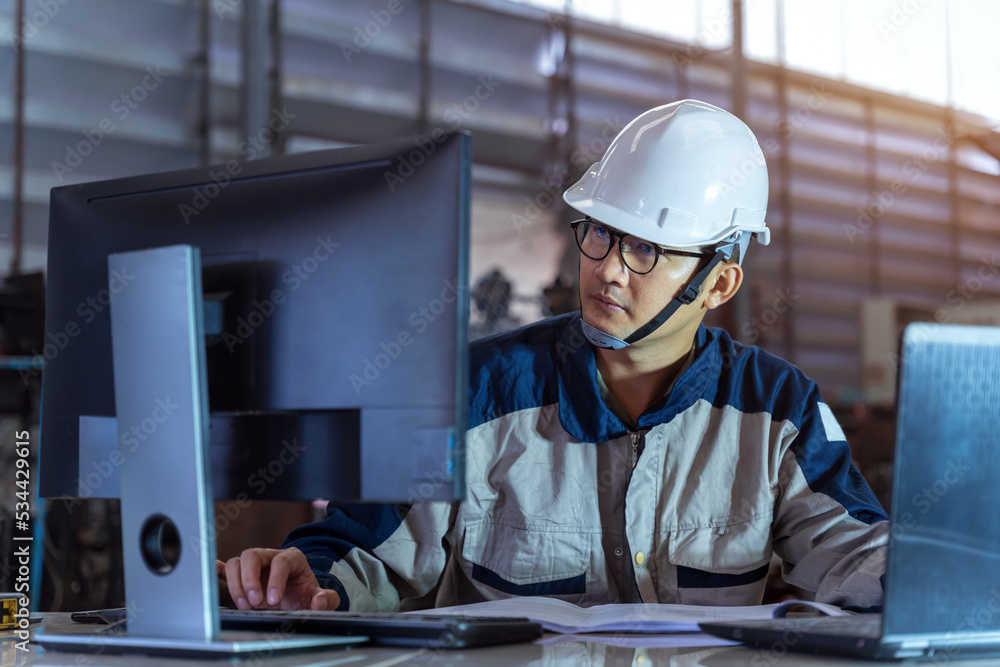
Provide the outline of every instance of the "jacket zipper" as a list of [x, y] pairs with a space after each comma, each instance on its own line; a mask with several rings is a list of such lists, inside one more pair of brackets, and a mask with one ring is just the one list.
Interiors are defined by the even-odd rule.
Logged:
[[638, 450], [639, 440], [642, 435], [638, 432], [631, 432], [630, 435], [631, 439], [632, 451], [632, 469], [634, 469], [637, 463], [638, 455]]
[[[630, 546], [626, 537], [623, 541], [624, 558], [622, 563], [623, 571], [622, 583], [625, 590], [622, 591], [625, 603], [633, 603], [638, 599], [633, 595], [636, 585], [634, 567], [632, 563], [632, 556], [630, 550]], [[632, 472], [637, 464], [639, 453], [639, 445], [643, 434], [638, 431], [629, 433], [632, 448], [631, 465]], [[629, 487], [631, 484], [631, 471], [628, 482]]]

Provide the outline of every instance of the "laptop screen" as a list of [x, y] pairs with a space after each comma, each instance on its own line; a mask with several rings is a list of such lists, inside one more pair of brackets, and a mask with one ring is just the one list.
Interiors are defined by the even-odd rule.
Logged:
[[887, 574], [883, 632], [887, 636], [895, 634], [1000, 631], [1000, 523], [995, 512], [1000, 503], [1000, 328], [917, 323], [908, 326], [904, 333], [898, 397], [896, 445], [892, 507], [891, 543]]

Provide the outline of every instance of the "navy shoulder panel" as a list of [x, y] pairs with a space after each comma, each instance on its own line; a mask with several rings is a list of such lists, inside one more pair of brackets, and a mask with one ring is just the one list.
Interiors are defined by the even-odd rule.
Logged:
[[789, 420], [800, 428], [803, 408], [817, 390], [815, 382], [809, 378], [795, 365], [756, 346], [745, 346], [733, 340], [726, 330], [704, 327], [704, 345], [717, 349], [720, 367], [718, 383], [714, 387], [714, 395], [705, 396], [716, 407], [721, 408], [727, 405], [746, 413], [767, 412], [776, 420]]
[[550, 318], [517, 329], [474, 341], [470, 347], [470, 375], [468, 425], [470, 429], [509, 413], [558, 402], [556, 349], [560, 336], [570, 322], [579, 316], [577, 312]]
[[819, 404], [823, 402], [818, 386], [796, 366], [757, 347], [740, 345], [723, 330], [705, 328], [705, 342], [717, 346], [721, 360], [720, 378], [711, 401], [717, 407], [732, 406], [745, 413], [768, 412], [774, 421], [789, 421], [800, 431], [791, 447], [809, 487], [814, 491], [825, 493], [843, 505], [852, 517], [869, 524], [888, 519], [885, 512], [852, 461], [850, 449], [829, 408], [821, 408]]

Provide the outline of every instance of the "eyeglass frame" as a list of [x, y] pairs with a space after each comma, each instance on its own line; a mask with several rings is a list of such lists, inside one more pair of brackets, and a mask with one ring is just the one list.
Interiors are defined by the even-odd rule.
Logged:
[[[570, 223], [578, 249], [585, 256], [595, 261], [603, 261], [611, 251], [617, 237], [619, 253], [626, 268], [637, 275], [646, 275], [652, 272], [657, 264], [660, 255], [693, 257], [702, 259], [711, 256], [712, 253], [703, 252], [699, 253], [664, 248], [654, 243], [617, 230], [588, 216]], [[591, 256], [584, 251], [581, 244], [581, 240], [577, 234], [577, 227], [583, 223], [602, 226], [607, 230], [611, 238], [605, 253], [599, 258]], [[644, 242], [649, 243], [656, 249], [652, 266], [646, 272], [640, 272], [631, 267], [625, 257], [623, 249], [624, 239], [627, 235]]]

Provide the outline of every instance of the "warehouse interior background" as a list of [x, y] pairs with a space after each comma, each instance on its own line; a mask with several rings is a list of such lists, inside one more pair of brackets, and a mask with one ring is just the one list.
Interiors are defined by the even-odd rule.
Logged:
[[[566, 223], [574, 218], [559, 194], [597, 160], [625, 123], [649, 108], [691, 97], [731, 110], [754, 129], [769, 165], [771, 245], [752, 247], [740, 296], [709, 322], [791, 361], [817, 380], [848, 434], [858, 465], [886, 505], [891, 471], [896, 349], [900, 327], [912, 321], [1000, 324], [1000, 51], [995, 47], [1000, 5], [984, 0], [705, 0], [341, 0], [0, 0], [0, 273], [6, 276], [0, 296], [0, 409], [5, 414], [0, 441], [0, 533], [9, 545], [14, 502], [13, 431], [29, 427], [37, 444], [40, 372], [45, 360], [42, 324], [49, 190], [67, 184], [406, 137], [436, 130], [468, 130], [473, 136], [471, 284], [473, 337], [574, 309], [578, 255]], [[123, 598], [116, 500], [35, 503], [46, 526], [41, 609], [77, 609], [121, 605]], [[313, 506], [259, 502], [218, 524], [220, 556], [247, 546], [276, 545], [286, 531], [314, 516]], [[1, 554], [0, 590], [10, 590], [10, 554]]]

